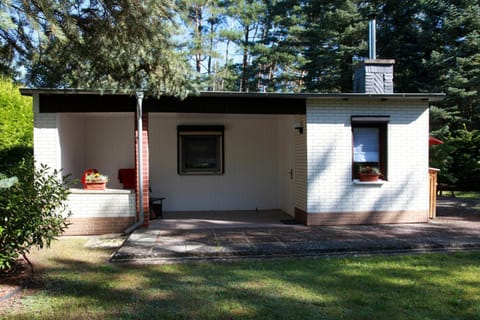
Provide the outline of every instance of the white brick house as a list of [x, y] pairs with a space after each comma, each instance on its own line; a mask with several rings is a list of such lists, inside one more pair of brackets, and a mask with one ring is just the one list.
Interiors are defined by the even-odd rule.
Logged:
[[[209, 211], [280, 209], [309, 225], [418, 222], [426, 222], [428, 218], [428, 114], [429, 102], [444, 98], [442, 94], [271, 94], [224, 93], [206, 93], [180, 101], [172, 98], [148, 99], [144, 101], [143, 127], [145, 140], [144, 161], [146, 172], [144, 187], [153, 189], [154, 195], [167, 197], [164, 210], [173, 212], [190, 210]], [[136, 190], [124, 190], [116, 178], [119, 168], [136, 167], [135, 154], [135, 98], [127, 95], [67, 90], [23, 89], [22, 93], [34, 97], [34, 154], [37, 161], [73, 174], [78, 179], [87, 168], [96, 168], [111, 177], [107, 191], [73, 189], [69, 201], [73, 214], [70, 234], [118, 232], [142, 219], [136, 215]], [[383, 180], [373, 183], [359, 183], [353, 171], [354, 144], [352, 129], [357, 118], [385, 120], [385, 168], [388, 173]], [[202, 128], [206, 126], [222, 127], [222, 172], [198, 174], [181, 173], [179, 166], [181, 128]], [[148, 213], [148, 200], [143, 204]]]
[[[95, 234], [121, 231], [134, 224], [148, 225], [149, 194], [140, 190], [153, 190], [153, 196], [167, 197], [164, 211], [216, 211], [280, 209], [306, 225], [320, 225], [427, 222], [429, 206], [428, 153], [429, 102], [443, 100], [444, 94], [393, 94], [392, 60], [366, 60], [356, 75], [365, 78], [353, 80], [358, 93], [336, 94], [305, 94], [206, 92], [181, 100], [169, 97], [143, 99], [143, 116], [138, 120], [137, 100], [134, 96], [115, 93], [71, 90], [22, 89], [22, 94], [34, 97], [34, 156], [37, 161], [71, 174], [79, 180], [85, 170], [95, 168], [110, 177], [107, 190], [97, 191], [74, 188], [68, 201], [73, 213], [69, 234]], [[121, 168], [142, 168], [141, 187], [137, 182], [135, 190], [125, 190], [116, 178]], [[362, 165], [377, 166], [383, 174], [377, 182], [358, 182], [359, 169]], [[142, 125], [142, 148], [138, 147], [137, 128]], [[142, 161], [137, 161], [140, 148]]]

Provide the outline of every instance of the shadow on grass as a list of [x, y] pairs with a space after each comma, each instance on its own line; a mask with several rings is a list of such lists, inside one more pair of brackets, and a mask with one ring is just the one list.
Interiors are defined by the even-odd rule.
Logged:
[[303, 319], [363, 319], [378, 318], [401, 319], [447, 319], [452, 318], [473, 319], [480, 314], [480, 281], [477, 276], [479, 271], [480, 253], [409, 256], [341, 259], [311, 259], [215, 264], [195, 264], [151, 266], [135, 266], [88, 263], [72, 259], [55, 258], [55, 266], [43, 274], [44, 288], [39, 293], [26, 299], [24, 309], [15, 318], [82, 319]]

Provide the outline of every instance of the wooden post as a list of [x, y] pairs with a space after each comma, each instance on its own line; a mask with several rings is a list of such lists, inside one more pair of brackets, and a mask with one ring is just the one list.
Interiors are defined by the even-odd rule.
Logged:
[[438, 172], [441, 170], [434, 168], [429, 168], [429, 183], [430, 187], [429, 212], [429, 218], [432, 219], [436, 218], [436, 207], [437, 187], [437, 178]]

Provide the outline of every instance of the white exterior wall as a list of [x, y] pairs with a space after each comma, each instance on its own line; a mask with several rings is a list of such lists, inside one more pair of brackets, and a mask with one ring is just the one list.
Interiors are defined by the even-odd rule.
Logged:
[[307, 212], [307, 143], [307, 138], [308, 128], [306, 124], [306, 116], [295, 116], [295, 123], [302, 124], [303, 126], [303, 133], [295, 132], [295, 207], [303, 211]]
[[[319, 104], [311, 103], [307, 105], [307, 147], [308, 181], [307, 213], [364, 212], [387, 211], [428, 211], [429, 188], [428, 176], [428, 104], [424, 102], [410, 102], [410, 105], [391, 105], [385, 106], [380, 103], [375, 104], [361, 105], [337, 101]], [[387, 115], [391, 117], [388, 127], [388, 181], [380, 185], [360, 185], [352, 183], [352, 148], [351, 115]]]
[[[294, 166], [291, 162], [293, 149], [293, 117], [289, 116], [253, 115], [192, 115], [160, 114], [150, 113], [149, 129], [150, 153], [150, 183], [154, 195], [167, 197], [163, 208], [167, 211], [183, 211], [281, 209], [293, 215], [293, 200], [291, 205], [287, 205], [284, 200], [289, 195], [284, 193], [289, 189], [286, 184], [291, 183], [292, 197], [293, 198], [293, 182], [290, 178], [289, 171]], [[225, 171], [224, 175], [203, 175], [193, 176], [177, 174], [177, 125], [225, 125], [224, 141]]]
[[91, 168], [95, 168], [109, 177], [108, 188], [123, 188], [117, 178], [119, 168], [134, 168], [134, 114], [65, 114], [43, 113], [34, 112], [34, 156], [38, 163], [43, 163], [57, 169], [64, 168], [64, 174], [72, 174], [73, 178], [80, 179], [84, 171]]
[[[155, 195], [167, 197], [164, 210], [176, 211], [281, 209], [293, 215], [294, 201], [293, 181], [290, 177], [294, 159], [293, 116], [223, 115], [165, 115], [151, 113], [149, 126], [150, 144], [150, 183]], [[35, 115], [36, 127], [35, 153], [37, 158], [56, 168], [64, 168], [64, 173], [71, 173], [73, 178], [80, 179], [85, 169], [95, 168], [110, 178], [107, 188], [112, 189], [123, 188], [117, 178], [118, 169], [134, 167], [134, 114], [40, 114]], [[225, 174], [217, 176], [181, 176], [177, 174], [177, 125], [225, 125], [224, 149], [225, 153]], [[88, 216], [93, 217], [101, 216], [103, 211], [112, 205], [112, 201], [95, 194], [96, 202], [101, 203], [92, 208], [87, 193], [77, 192], [69, 197], [69, 204], [76, 218]], [[112, 211], [104, 211], [103, 216], [120, 215], [121, 211], [112, 206]], [[132, 210], [122, 214], [131, 215]]]
[[294, 180], [296, 175], [295, 162], [295, 147], [293, 123], [293, 117], [283, 117], [277, 119], [277, 143], [278, 147], [277, 158], [278, 163], [277, 168], [278, 186], [279, 190], [278, 195], [278, 200], [279, 206], [276, 207], [293, 216], [294, 214], [295, 198], [295, 192], [294, 188], [295, 184]]
[[65, 173], [72, 174], [73, 178], [80, 179], [81, 177], [81, 171], [86, 169], [84, 165], [86, 157], [85, 146], [85, 121], [83, 117], [73, 116], [63, 114], [59, 114], [59, 128], [61, 152], [61, 165]]
[[34, 119], [34, 155], [37, 165], [44, 164], [48, 166], [52, 169], [61, 169], [60, 142], [58, 127], [58, 115], [53, 113], [39, 113], [39, 108], [38, 104], [39, 102], [38, 95], [34, 95], [33, 103]]
[[110, 190], [102, 191], [78, 189], [72, 189], [67, 202], [68, 207], [74, 214], [73, 218], [99, 218], [122, 217], [128, 217], [135, 216], [135, 192], [132, 190]]
[[98, 169], [102, 174], [109, 176], [108, 188], [115, 189], [122, 188], [122, 185], [117, 181], [118, 169], [125, 168], [134, 168], [135, 149], [134, 144], [134, 115], [126, 113], [111, 114], [107, 113], [100, 114], [59, 114], [59, 123], [61, 154], [61, 167], [64, 168], [65, 173], [71, 173], [74, 178], [79, 179], [82, 177], [84, 171], [88, 169]]

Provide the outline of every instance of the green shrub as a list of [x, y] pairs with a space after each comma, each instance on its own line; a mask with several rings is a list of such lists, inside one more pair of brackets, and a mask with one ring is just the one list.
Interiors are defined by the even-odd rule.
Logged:
[[0, 150], [0, 172], [10, 172], [19, 166], [21, 162], [25, 159], [33, 157], [33, 147], [29, 146], [17, 146], [6, 149]]
[[19, 87], [14, 84], [11, 80], [0, 77], [0, 150], [9, 149], [18, 146], [32, 146], [33, 140], [33, 119], [32, 98], [23, 96], [19, 93]]
[[71, 183], [70, 177], [66, 176], [62, 179], [60, 171], [52, 170], [46, 166], [42, 165], [34, 169], [33, 160], [29, 158], [22, 161], [20, 165], [12, 171], [17, 179], [6, 180], [4, 175], [2, 180], [5, 187], [0, 189], [0, 271], [5, 271], [11, 268], [16, 259], [21, 255], [25, 257], [32, 247], [42, 248], [50, 245], [51, 241], [65, 230], [68, 225], [67, 219], [70, 214], [66, 209], [65, 201], [68, 195], [68, 189]]
[[455, 136], [450, 136], [441, 139], [445, 142], [443, 145], [434, 146], [430, 148], [430, 165], [440, 169], [439, 178], [439, 183], [455, 184], [461, 190], [480, 190], [480, 182], [478, 177], [480, 176], [480, 130], [473, 130], [469, 131], [464, 129], [462, 130], [457, 130]]

